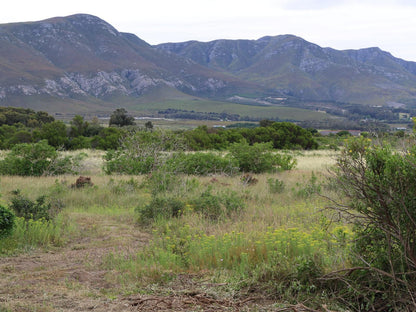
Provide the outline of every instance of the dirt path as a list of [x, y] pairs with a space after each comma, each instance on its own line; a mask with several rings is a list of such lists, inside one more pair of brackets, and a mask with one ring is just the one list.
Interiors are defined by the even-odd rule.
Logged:
[[14, 257], [0, 258], [0, 308], [5, 307], [12, 311], [138, 311], [128, 301], [119, 299], [109, 300], [105, 294], [110, 289], [118, 287], [111, 284], [105, 279], [107, 271], [100, 269], [104, 257], [112, 252], [134, 253], [149, 240], [149, 235], [140, 231], [131, 224], [122, 224], [110, 218], [94, 218], [93, 222], [88, 218], [79, 217], [77, 221], [81, 232], [80, 238], [69, 243], [63, 248], [47, 252], [39, 251], [32, 252]]
[[98, 312], [113, 311], [265, 311], [277, 311], [272, 302], [266, 302], [258, 296], [248, 297], [242, 299], [218, 298], [209, 294], [210, 289], [214, 289], [220, 285], [199, 284], [187, 275], [179, 276], [164, 294], [157, 294], [148, 295], [136, 294], [128, 296], [112, 295], [118, 293], [118, 285], [106, 278], [109, 271], [103, 269], [102, 262], [109, 253], [134, 254], [149, 242], [150, 236], [136, 227], [133, 221], [120, 220], [104, 216], [97, 216], [91, 217], [80, 215], [75, 218], [81, 233], [79, 238], [68, 243], [65, 247], [46, 252], [42, 251], [31, 252], [14, 257], [0, 258], [0, 312], [7, 311], [25, 312], [80, 311], [94, 311]]

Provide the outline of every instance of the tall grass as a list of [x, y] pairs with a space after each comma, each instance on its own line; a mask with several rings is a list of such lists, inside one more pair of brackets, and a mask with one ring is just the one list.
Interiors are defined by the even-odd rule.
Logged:
[[38, 248], [60, 247], [64, 245], [69, 238], [75, 231], [74, 225], [69, 223], [63, 215], [59, 215], [54, 221], [49, 221], [41, 219], [39, 220], [26, 220], [23, 218], [16, 218], [15, 226], [11, 236], [4, 239], [0, 239], [0, 255], [5, 254], [12, 254], [18, 252], [32, 250]]
[[[225, 188], [235, 193], [246, 202], [245, 209], [225, 219], [213, 220], [191, 209], [186, 209], [185, 213], [176, 218], [157, 218], [152, 225], [153, 240], [145, 249], [134, 255], [128, 257], [111, 254], [107, 256], [104, 267], [118, 272], [117, 278], [126, 287], [138, 281], [149, 283], [161, 283], [172, 278], [179, 273], [199, 274], [203, 272], [209, 276], [219, 278], [239, 290], [245, 287], [262, 287], [269, 286], [270, 295], [276, 297], [278, 291], [276, 285], [280, 285], [279, 291], [287, 291], [287, 298], [298, 298], [296, 294], [316, 293], [318, 297], [326, 291], [319, 293], [319, 285], [318, 277], [327, 272], [348, 267], [352, 235], [349, 226], [330, 222], [325, 212], [325, 208], [329, 203], [314, 192], [330, 192], [321, 184], [325, 179], [326, 165], [330, 156], [323, 154], [321, 163], [316, 161], [315, 171], [303, 169], [267, 174], [255, 175], [258, 181], [255, 185], [246, 185], [237, 177], [227, 177], [223, 176], [198, 178], [198, 188], [186, 193], [191, 198], [201, 193], [206, 189], [211, 187], [213, 194], [221, 194]], [[276, 179], [284, 183], [284, 189], [281, 193], [272, 191], [269, 186], [270, 179]], [[181, 199], [187, 202], [193, 202], [186, 198]], [[299, 158], [312, 156], [297, 155]]]
[[[175, 217], [156, 218], [138, 226], [137, 207], [146, 207], [152, 203], [154, 188], [146, 176], [107, 176], [98, 171], [90, 177], [95, 186], [79, 189], [70, 187], [77, 177], [70, 175], [38, 178], [1, 176], [1, 201], [7, 205], [11, 198], [10, 191], [17, 189], [30, 198], [45, 195], [62, 209], [53, 223], [47, 223], [43, 221], [23, 223], [20, 219], [12, 237], [0, 242], [0, 248], [10, 248], [10, 244], [21, 249], [55, 246], [61, 246], [80, 234], [76, 223], [82, 223], [84, 235], [104, 234], [110, 236], [117, 230], [121, 234], [147, 231], [152, 238], [147, 246], [128, 253], [109, 253], [103, 257], [102, 268], [108, 271], [106, 278], [121, 285], [120, 291], [135, 291], [153, 283], [163, 283], [173, 278], [179, 273], [202, 274], [211, 279], [233, 285], [233, 291], [249, 288], [265, 288], [271, 296], [277, 297], [278, 293], [287, 292], [286, 298], [296, 298], [297, 294], [314, 293], [319, 298], [317, 277], [326, 272], [349, 266], [350, 239], [352, 235], [348, 226], [330, 222], [324, 209], [329, 203], [313, 191], [330, 192], [321, 184], [325, 179], [326, 170], [335, 156], [332, 152], [316, 151], [312, 152], [294, 152], [298, 163], [297, 170], [254, 175], [258, 183], [249, 185], [243, 182], [240, 176], [231, 177], [222, 175], [201, 177], [175, 176], [175, 186], [172, 191], [159, 191], [158, 196], [177, 199], [183, 202], [185, 208]], [[201, 195], [208, 192], [212, 201], [227, 197], [229, 201], [244, 202], [243, 207], [219, 218], [208, 218], [197, 204], [201, 203]], [[279, 191], [272, 190], [270, 183], [278, 181], [284, 187]], [[85, 172], [93, 172], [90, 165]]]

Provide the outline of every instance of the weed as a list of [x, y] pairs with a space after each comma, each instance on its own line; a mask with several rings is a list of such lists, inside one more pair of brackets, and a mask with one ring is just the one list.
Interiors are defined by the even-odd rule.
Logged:
[[141, 185], [137, 179], [131, 178], [128, 180], [124, 180], [116, 181], [112, 178], [108, 181], [108, 185], [112, 193], [117, 194], [115, 195], [120, 195], [132, 192], [134, 192], [138, 191], [141, 187]]
[[296, 196], [303, 198], [308, 198], [315, 194], [319, 194], [320, 193], [322, 189], [322, 185], [321, 184], [318, 180], [318, 178], [312, 170], [312, 172], [311, 176], [307, 184], [304, 184], [298, 183], [295, 185], [299, 188], [295, 191]]
[[179, 191], [183, 185], [184, 179], [174, 173], [162, 170], [156, 170], [147, 176], [146, 180], [146, 184], [149, 188], [153, 197], [160, 193], [165, 193], [170, 192]]
[[267, 184], [271, 193], [281, 193], [284, 191], [285, 187], [285, 186], [284, 182], [276, 178], [275, 179], [271, 178], [268, 178], [267, 180]]

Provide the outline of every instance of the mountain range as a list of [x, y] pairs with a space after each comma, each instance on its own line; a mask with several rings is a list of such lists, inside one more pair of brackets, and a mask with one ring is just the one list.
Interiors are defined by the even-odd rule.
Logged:
[[183, 108], [180, 103], [188, 103], [186, 109], [192, 109], [194, 103], [206, 103], [204, 107], [198, 106], [198, 110], [211, 111], [210, 103], [236, 103], [261, 107], [267, 106], [296, 105], [300, 103], [346, 103], [362, 105], [411, 108], [416, 106], [416, 63], [396, 58], [389, 53], [376, 48], [343, 51], [322, 47], [292, 35], [267, 36], [256, 40], [217, 40], [209, 42], [190, 41], [179, 43], [166, 43], [152, 46], [133, 34], [120, 32], [100, 18], [85, 14], [78, 14], [66, 17], [58, 17], [36, 22], [25, 22], [0, 25], [0, 106], [19, 106], [59, 113], [109, 112], [122, 105], [136, 112], [150, 111], [162, 108]]

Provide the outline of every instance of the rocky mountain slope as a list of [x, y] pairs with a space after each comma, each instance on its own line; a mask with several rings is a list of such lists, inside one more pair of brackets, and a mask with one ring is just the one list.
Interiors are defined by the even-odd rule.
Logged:
[[324, 48], [292, 35], [281, 35], [273, 37], [264, 37], [257, 40], [217, 40], [209, 42], [201, 42], [193, 41], [178, 43], [169, 43], [158, 45], [158, 49], [189, 58], [198, 63], [210, 68], [233, 74], [237, 77], [303, 100], [314, 100], [333, 101], [377, 105], [387, 105], [416, 104], [416, 63], [402, 60], [394, 57], [389, 53], [376, 48], [340, 51], [329, 48]]
[[188, 59], [156, 50], [133, 34], [119, 32], [105, 21], [91, 15], [80, 14], [67, 17], [54, 18], [38, 22], [0, 25], [0, 96], [1, 104], [7, 104], [8, 100], [16, 96], [27, 96], [42, 95], [57, 98], [94, 98], [103, 99], [118, 95], [137, 97], [160, 87], [176, 89], [182, 92], [204, 96], [227, 96], [238, 90], [257, 89], [257, 87], [226, 74], [206, 68]]
[[109, 24], [97, 17], [84, 14], [78, 14], [66, 17], [57, 17], [42, 21], [0, 25], [0, 106], [23, 106], [55, 112], [66, 112], [109, 111], [126, 103], [140, 111], [140, 99], [152, 97], [162, 100], [173, 98], [205, 98], [218, 100], [243, 99], [250, 105], [270, 105], [267, 99], [288, 98], [292, 101], [326, 101], [401, 107], [406, 106], [416, 106], [416, 63], [404, 61], [376, 48], [340, 51], [324, 48], [291, 35], [266, 37], [256, 40], [218, 40], [210, 42], [197, 42], [169, 43], [151, 46], [133, 34], [119, 32]]

